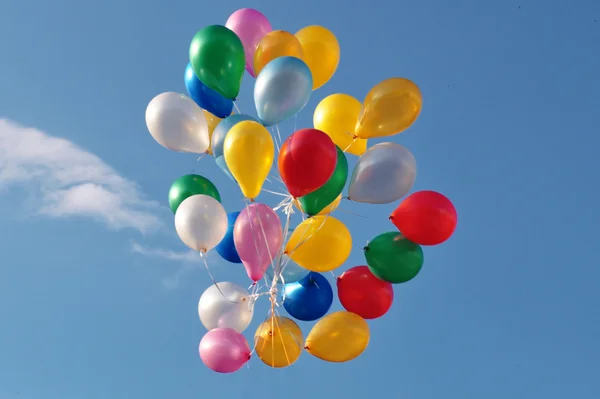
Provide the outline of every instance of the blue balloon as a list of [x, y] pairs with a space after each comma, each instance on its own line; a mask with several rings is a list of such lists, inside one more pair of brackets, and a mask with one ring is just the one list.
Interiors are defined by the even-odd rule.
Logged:
[[303, 109], [309, 101], [312, 93], [313, 80], [311, 71], [304, 61], [294, 57], [285, 56], [274, 59], [263, 68], [256, 79], [254, 90], [254, 100], [258, 116], [265, 127], [275, 125], [291, 117]]
[[190, 63], [189, 62], [185, 69], [184, 80], [189, 96], [202, 108], [220, 118], [225, 118], [231, 114], [233, 107], [233, 101], [224, 97], [219, 93], [209, 88], [197, 78]]
[[228, 214], [228, 228], [226, 234], [220, 243], [215, 247], [218, 254], [224, 259], [232, 263], [242, 263], [240, 258], [235, 247], [234, 240], [233, 232], [235, 223], [240, 212], [232, 212]]
[[322, 275], [311, 271], [306, 277], [296, 283], [285, 284], [285, 299], [283, 305], [289, 315], [296, 319], [303, 321], [313, 321], [318, 319], [325, 315], [329, 310], [333, 301], [333, 291], [329, 281]]
[[[297, 282], [305, 277], [309, 274], [308, 270], [303, 268], [293, 261], [287, 259], [287, 255], [283, 255], [282, 263], [286, 265], [281, 274], [283, 281], [285, 284]], [[272, 282], [274, 276], [274, 272], [273, 267], [268, 267], [265, 274], [269, 282]], [[283, 282], [279, 278], [278, 282]]]

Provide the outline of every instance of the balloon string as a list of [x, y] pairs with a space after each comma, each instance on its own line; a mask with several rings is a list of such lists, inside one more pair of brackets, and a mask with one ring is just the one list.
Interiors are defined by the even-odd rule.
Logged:
[[233, 101], [233, 104], [238, 114], [242, 114], [242, 111], [241, 113], [240, 109], [237, 104], [237, 101]]
[[223, 297], [224, 298], [231, 303], [236, 304], [241, 302], [235, 302], [229, 299], [221, 290], [209, 269], [207, 261], [203, 252], [199, 252], [201, 258], [209, 276], [213, 283], [217, 288], [217, 289]]

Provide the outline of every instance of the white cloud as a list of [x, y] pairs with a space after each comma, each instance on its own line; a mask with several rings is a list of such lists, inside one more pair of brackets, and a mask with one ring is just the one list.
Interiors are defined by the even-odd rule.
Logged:
[[200, 254], [197, 252], [192, 250], [179, 252], [169, 250], [145, 247], [140, 244], [134, 241], [131, 246], [131, 251], [138, 254], [149, 257], [160, 258], [165, 260], [181, 262], [189, 262], [198, 263], [201, 261]]
[[131, 247], [132, 252], [143, 256], [177, 262], [179, 263], [179, 267], [174, 274], [162, 280], [163, 287], [168, 290], [173, 290], [178, 288], [185, 279], [186, 276], [196, 270], [199, 270], [202, 261], [198, 252], [192, 250], [184, 251], [173, 251], [164, 249], [150, 248], [142, 245], [136, 242], [132, 242]]
[[40, 214], [55, 218], [79, 216], [89, 217], [100, 221], [114, 229], [133, 228], [143, 233], [153, 230], [162, 224], [159, 215], [160, 208], [157, 202], [146, 200], [135, 183], [123, 177], [98, 157], [68, 140], [51, 136], [39, 130], [25, 127], [6, 119], [0, 119], [0, 190], [15, 184], [24, 184], [35, 190], [36, 205]]

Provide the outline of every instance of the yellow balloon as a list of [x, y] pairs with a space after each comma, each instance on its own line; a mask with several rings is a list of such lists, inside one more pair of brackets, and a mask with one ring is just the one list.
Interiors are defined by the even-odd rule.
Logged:
[[286, 317], [281, 316], [271, 317], [271, 318], [260, 325], [255, 334], [255, 338], [256, 352], [259, 358], [266, 364], [275, 368], [281, 368], [286, 367], [296, 362], [302, 353], [304, 337], [300, 328], [294, 321]]
[[244, 196], [252, 201], [258, 196], [269, 173], [274, 159], [274, 143], [271, 135], [263, 125], [254, 121], [241, 121], [233, 126], [228, 132], [223, 143], [224, 159], [229, 170], [238, 183]]
[[[342, 197], [341, 193], [338, 197], [316, 215], [327, 215], [331, 213], [337, 209], [341, 201]], [[304, 212], [300, 203], [297, 199], [294, 199], [294, 204], [296, 208], [302, 212]]]
[[312, 25], [301, 29], [295, 35], [302, 46], [303, 50], [303, 59], [312, 73], [313, 79], [313, 90], [315, 90], [329, 81], [334, 74], [338, 66], [340, 59], [340, 48], [337, 39], [333, 33], [324, 27], [316, 25]]
[[417, 85], [408, 79], [402, 78], [390, 78], [379, 83], [370, 90], [363, 103], [364, 108], [359, 119], [356, 124], [355, 133], [357, 137], [365, 139], [379, 137], [392, 136], [405, 130], [413, 124], [420, 114], [422, 106], [422, 95]]
[[342, 222], [331, 216], [318, 215], [304, 220], [292, 233], [286, 245], [285, 252], [290, 258], [304, 268], [311, 271], [318, 272], [326, 272], [331, 271], [342, 265], [347, 259], [351, 253], [352, 239], [350, 232]]
[[[213, 114], [203, 109], [203, 112], [207, 121], [208, 126], [209, 140], [212, 141], [212, 136], [215, 128], [222, 120], [223, 119], [219, 118]], [[212, 155], [212, 148], [209, 144], [209, 147], [207, 151], [207, 154]]]
[[277, 58], [285, 56], [290, 56], [303, 59], [303, 51], [302, 46], [296, 37], [292, 34], [286, 31], [280, 30], [270, 32], [263, 37], [256, 48], [253, 62], [255, 75], [257, 76], [264, 67], [266, 65], [271, 61]]
[[355, 138], [355, 127], [360, 115], [362, 105], [358, 100], [351, 96], [346, 94], [333, 94], [323, 99], [317, 106], [313, 115], [313, 122], [314, 128], [322, 131], [329, 135], [334, 143], [345, 152], [360, 156], [367, 150], [367, 140]]
[[325, 316], [317, 322], [308, 335], [305, 344], [305, 349], [312, 355], [322, 360], [332, 362], [344, 362], [352, 360], [362, 354], [369, 344], [370, 336], [370, 331], [367, 322], [361, 317], [356, 314], [345, 311], [339, 311]]

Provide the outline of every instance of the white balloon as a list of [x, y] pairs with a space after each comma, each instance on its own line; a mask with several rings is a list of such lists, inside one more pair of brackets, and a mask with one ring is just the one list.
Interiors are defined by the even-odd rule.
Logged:
[[162, 146], [168, 149], [180, 152], [197, 153], [204, 153], [208, 150], [210, 143], [208, 125], [202, 109], [191, 99], [182, 94], [171, 92], [165, 92], [154, 97], [147, 106], [145, 117], [148, 130], [154, 139]]
[[210, 331], [215, 328], [230, 328], [242, 333], [248, 326], [252, 320], [254, 309], [254, 303], [249, 296], [248, 291], [242, 287], [230, 282], [221, 282], [212, 285], [204, 291], [199, 300], [198, 307], [198, 313], [201, 321], [205, 328]]
[[221, 203], [212, 197], [200, 194], [188, 197], [178, 206], [175, 216], [175, 226], [177, 233], [182, 241], [189, 247], [194, 250], [201, 252], [207, 252], [219, 244], [226, 234], [228, 227], [228, 220], [226, 212]]
[[358, 160], [351, 177], [348, 192], [348, 198], [353, 201], [374, 204], [387, 204], [398, 200], [409, 192], [415, 182], [417, 170], [416, 161], [412, 153], [407, 149], [399, 144], [391, 142], [377, 144], [368, 149]]

